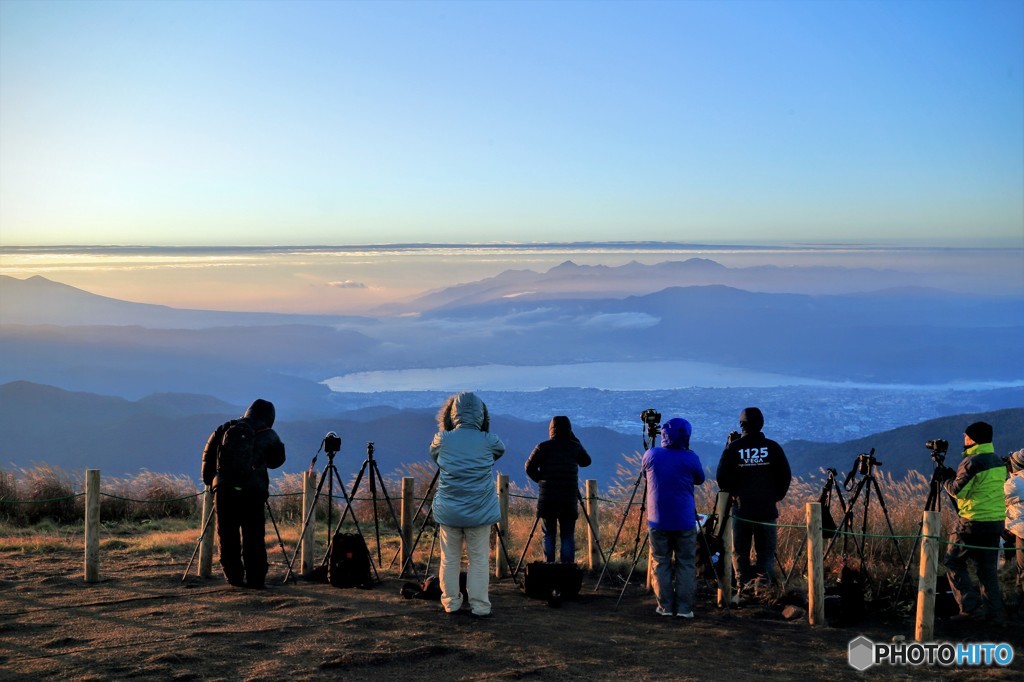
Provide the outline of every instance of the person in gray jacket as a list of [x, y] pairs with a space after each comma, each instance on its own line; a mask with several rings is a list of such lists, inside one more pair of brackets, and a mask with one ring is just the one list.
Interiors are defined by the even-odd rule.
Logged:
[[464, 546], [468, 561], [466, 586], [471, 614], [475, 617], [488, 617], [492, 611], [489, 596], [489, 555], [491, 526], [500, 520], [500, 510], [492, 473], [492, 463], [504, 454], [505, 446], [499, 438], [489, 432], [489, 420], [486, 405], [473, 392], [463, 392], [449, 398], [438, 414], [439, 432], [435, 434], [430, 447], [430, 454], [439, 467], [437, 489], [432, 502], [432, 513], [440, 529], [441, 562], [440, 569], [441, 602], [447, 613], [459, 613], [463, 602], [459, 581], [460, 567]]

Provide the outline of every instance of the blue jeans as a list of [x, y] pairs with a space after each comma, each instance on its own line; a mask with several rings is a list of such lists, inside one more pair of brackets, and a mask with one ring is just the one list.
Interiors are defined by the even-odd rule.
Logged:
[[695, 599], [695, 562], [697, 531], [696, 527], [687, 531], [648, 529], [652, 553], [655, 596], [661, 609], [674, 614], [684, 614], [692, 611]]
[[[774, 559], [777, 543], [777, 526], [746, 521], [733, 517], [733, 562], [738, 584], [742, 586], [759, 577], [770, 583], [773, 577]], [[755, 559], [752, 565], [750, 558], [752, 544], [755, 554]], [[774, 519], [766, 523], [775, 523]]]
[[556, 531], [560, 531], [561, 544], [560, 549], [560, 562], [570, 564], [575, 562], [575, 532], [576, 516], [557, 516], [555, 517], [541, 517], [545, 560], [550, 563], [555, 562]]

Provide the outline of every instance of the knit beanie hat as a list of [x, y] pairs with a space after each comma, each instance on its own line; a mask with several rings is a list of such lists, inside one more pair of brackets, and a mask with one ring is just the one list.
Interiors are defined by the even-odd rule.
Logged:
[[1020, 471], [1024, 470], [1024, 448], [1013, 453], [1009, 457], [1009, 462], [1012, 472]]
[[986, 444], [992, 442], [993, 432], [993, 427], [987, 423], [979, 421], [971, 424], [965, 429], [964, 434], [969, 437], [977, 444]]

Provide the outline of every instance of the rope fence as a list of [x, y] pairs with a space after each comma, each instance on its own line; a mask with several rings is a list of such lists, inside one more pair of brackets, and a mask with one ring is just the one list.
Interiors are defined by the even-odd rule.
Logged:
[[[923, 511], [920, 533], [914, 534], [884, 534], [852, 531], [844, 528], [822, 528], [822, 503], [814, 502], [805, 505], [806, 520], [804, 524], [754, 520], [720, 512], [723, 522], [718, 529], [723, 547], [718, 594], [719, 605], [728, 607], [732, 599], [732, 535], [735, 522], [806, 531], [807, 559], [808, 623], [812, 625], [824, 624], [824, 534], [887, 540], [913, 540], [920, 543], [920, 551], [915, 639], [929, 642], [934, 633], [934, 608], [939, 550], [941, 546], [993, 551], [1024, 551], [1024, 547], [991, 547], [952, 542], [942, 538], [940, 513], [933, 511]], [[86, 470], [85, 492], [41, 499], [0, 498], [0, 505], [44, 504], [85, 498], [85, 582], [92, 583], [99, 581], [100, 497], [140, 504], [167, 504], [203, 497], [201, 534], [197, 548], [200, 557], [198, 572], [201, 577], [210, 577], [213, 551], [212, 530], [213, 494], [210, 488], [194, 494], [156, 499], [141, 499], [100, 491], [100, 470]], [[409, 565], [415, 547], [413, 527], [424, 510], [421, 533], [429, 515], [430, 489], [421, 497], [415, 496], [415, 478], [402, 477], [399, 554], [404, 568]], [[315, 474], [304, 472], [302, 492], [276, 493], [269, 497], [302, 497], [303, 532], [293, 558], [301, 552], [298, 574], [307, 576], [314, 570], [313, 555], [317, 491]], [[593, 570], [611, 559], [600, 550], [600, 528], [598, 520], [601, 503], [626, 507], [623, 523], [633, 507], [642, 506], [643, 502], [608, 499], [597, 496], [597, 481], [588, 478], [585, 493], [580, 496], [588, 523], [584, 527], [590, 544], [589, 568]], [[496, 485], [500, 508], [499, 539], [503, 538], [508, 525], [509, 499], [536, 500], [536, 495], [509, 492], [508, 475], [498, 474]], [[500, 554], [504, 549], [502, 540], [496, 543], [495, 569], [497, 577], [507, 576], [509, 567]], [[336, 499], [349, 502], [381, 502], [380, 497], [348, 496], [343, 494]], [[727, 509], [728, 493], [719, 492], [715, 510]]]

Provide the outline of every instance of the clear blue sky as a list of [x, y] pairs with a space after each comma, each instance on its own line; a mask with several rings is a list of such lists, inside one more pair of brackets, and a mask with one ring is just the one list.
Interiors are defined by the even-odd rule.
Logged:
[[0, 244], [265, 244], [613, 240], [672, 240], [705, 242], [868, 242], [1024, 246], [1024, 3], [978, 0], [635, 2], [130, 2], [0, 0]]

